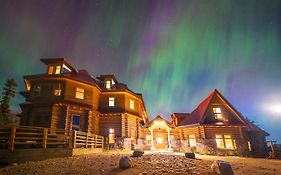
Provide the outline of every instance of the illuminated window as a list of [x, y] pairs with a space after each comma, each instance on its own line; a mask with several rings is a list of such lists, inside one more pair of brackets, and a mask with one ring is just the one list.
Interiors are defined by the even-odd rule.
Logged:
[[49, 66], [48, 69], [48, 73], [49, 75], [53, 74], [54, 68], [54, 66]]
[[40, 96], [41, 94], [41, 86], [39, 85], [35, 85], [34, 90], [34, 96]]
[[163, 142], [163, 141], [162, 137], [158, 137], [156, 140], [157, 145], [158, 144], [162, 144]]
[[213, 108], [213, 112], [215, 116], [215, 119], [222, 119], [223, 117], [222, 118], [221, 108]]
[[76, 88], [76, 92], [75, 97], [78, 99], [84, 99], [84, 89], [80, 88]]
[[233, 141], [230, 135], [224, 135], [225, 147], [227, 149], [234, 149], [233, 142]]
[[146, 135], [146, 140], [151, 140], [151, 135]]
[[106, 82], [106, 89], [110, 89], [111, 87], [111, 82], [112, 81], [108, 80]]
[[58, 84], [54, 87], [54, 95], [56, 96], [60, 96], [61, 94], [61, 87], [60, 83]]
[[196, 145], [196, 139], [194, 134], [190, 134], [192, 135], [189, 135], [189, 146], [191, 147], [195, 147]]
[[115, 130], [111, 128], [109, 130], [109, 143], [115, 143]]
[[114, 133], [114, 129], [110, 128], [109, 131], [110, 134], [113, 134]]
[[55, 70], [55, 74], [60, 74], [61, 72], [61, 66], [56, 66]]
[[216, 143], [218, 148], [227, 149], [236, 149], [235, 140], [234, 141], [231, 137], [231, 135], [223, 135], [219, 134], [221, 135], [216, 135]]
[[134, 109], [134, 101], [132, 100], [130, 100], [130, 109]]
[[109, 106], [114, 106], [115, 105], [114, 102], [114, 97], [110, 97], [109, 100]]

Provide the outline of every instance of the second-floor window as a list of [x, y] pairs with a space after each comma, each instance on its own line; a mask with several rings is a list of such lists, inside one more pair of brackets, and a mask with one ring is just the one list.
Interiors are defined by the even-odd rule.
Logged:
[[134, 109], [134, 101], [132, 100], [130, 100], [130, 109]]
[[217, 119], [219, 120], [223, 119], [223, 117], [221, 112], [221, 108], [215, 107], [217, 108], [213, 108], [213, 112], [216, 120]]
[[80, 88], [76, 88], [76, 92], [75, 97], [78, 99], [84, 99], [84, 89]]
[[111, 82], [112, 81], [108, 80], [106, 82], [106, 89], [110, 89], [111, 87]]
[[48, 69], [48, 75], [52, 75], [54, 70], [54, 66], [49, 66]]
[[61, 94], [61, 84], [59, 83], [60, 84], [56, 84], [54, 88], [54, 95], [56, 96], [60, 96]]
[[55, 74], [60, 74], [61, 72], [61, 66], [56, 66], [55, 70]]
[[109, 97], [109, 106], [112, 107], [115, 105], [115, 101], [114, 97]]

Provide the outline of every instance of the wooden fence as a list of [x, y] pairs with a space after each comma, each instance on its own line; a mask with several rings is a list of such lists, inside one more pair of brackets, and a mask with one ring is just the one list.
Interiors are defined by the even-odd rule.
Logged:
[[8, 127], [0, 127], [0, 149], [5, 149], [12, 150], [16, 149], [35, 148], [44, 148], [42, 149], [51, 148], [103, 148], [103, 136], [96, 135], [88, 133], [77, 131], [72, 131], [70, 135], [66, 134], [65, 129], [55, 129], [38, 127], [24, 126], [12, 126]]

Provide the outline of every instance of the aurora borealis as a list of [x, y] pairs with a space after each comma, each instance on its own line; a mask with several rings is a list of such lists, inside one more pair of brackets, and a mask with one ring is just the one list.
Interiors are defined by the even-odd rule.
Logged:
[[[258, 0], [254, 1], [206, 0], [195, 1], [183, 0], [158, 1], [154, 0], [140, 1], [133, 0], [121, 1], [81, 1], [59, 0], [38, 1], [32, 0], [10, 1], [0, 0], [0, 82], [1, 88], [7, 78], [15, 78], [19, 85], [18, 91], [24, 90], [23, 75], [42, 73], [46, 70], [38, 58], [47, 57], [66, 57], [71, 64], [78, 69], [85, 69], [95, 76], [105, 73], [114, 73], [120, 81], [126, 83], [130, 88], [143, 94], [150, 119], [159, 114], [167, 118], [174, 112], [191, 112], [215, 87], [245, 116], [253, 121], [271, 134], [271, 139], [281, 141], [280, 130], [281, 115], [268, 110], [267, 106], [281, 104], [281, 1], [275, 0], [268, 1]], [[13, 102], [13, 107], [18, 109], [18, 104], [24, 100], [18, 95]]]

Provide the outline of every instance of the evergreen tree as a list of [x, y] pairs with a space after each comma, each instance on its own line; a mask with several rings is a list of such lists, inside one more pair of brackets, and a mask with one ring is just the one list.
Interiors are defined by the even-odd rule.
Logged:
[[9, 123], [10, 109], [10, 99], [15, 96], [16, 93], [15, 90], [17, 86], [17, 84], [15, 80], [13, 79], [7, 79], [7, 80], [3, 89], [2, 96], [0, 103], [0, 124], [5, 124]]

